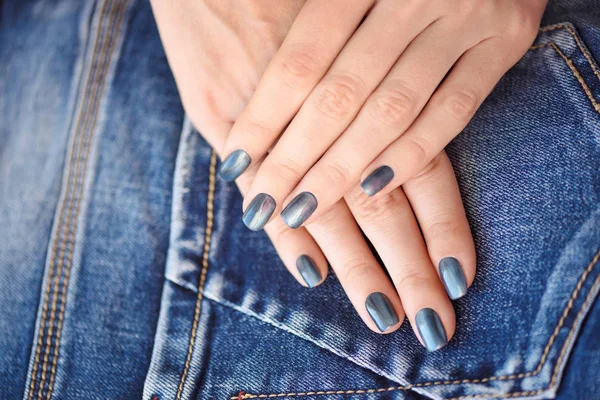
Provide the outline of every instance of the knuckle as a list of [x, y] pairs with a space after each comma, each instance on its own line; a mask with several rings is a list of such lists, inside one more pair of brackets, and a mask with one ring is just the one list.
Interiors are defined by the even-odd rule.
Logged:
[[414, 176], [413, 180], [426, 180], [430, 177], [436, 174], [442, 166], [442, 162], [445, 156], [443, 151], [437, 155], [418, 173]]
[[263, 142], [264, 141], [271, 141], [274, 135], [273, 130], [267, 126], [267, 124], [259, 120], [256, 115], [249, 115], [244, 122], [244, 126], [243, 131], [246, 132], [253, 137], [254, 140]]
[[404, 85], [399, 85], [399, 87], [394, 89], [388, 89], [379, 94], [376, 94], [373, 103], [373, 114], [377, 121], [391, 128], [397, 128], [405, 125], [415, 109], [416, 101], [416, 94]]
[[431, 224], [426, 226], [424, 230], [424, 235], [429, 238], [452, 237], [457, 237], [459, 233], [459, 230], [456, 224], [452, 220], [448, 219], [442, 219], [444, 220], [439, 220]]
[[288, 181], [296, 181], [303, 173], [303, 169], [301, 165], [297, 162], [291, 159], [286, 159], [273, 163], [270, 168], [274, 171], [279, 180]]
[[507, 18], [507, 26], [504, 27], [504, 32], [509, 37], [519, 42], [526, 42], [527, 46], [528, 46], [538, 33], [539, 23], [535, 13], [533, 13], [529, 5], [517, 5], [512, 12], [510, 18]]
[[280, 67], [280, 73], [283, 80], [288, 86], [298, 89], [302, 89], [308, 86], [314, 80], [318, 78], [323, 62], [319, 57], [315, 48], [307, 45], [302, 45], [291, 49], [281, 62]]
[[460, 89], [449, 94], [442, 99], [442, 106], [451, 117], [461, 122], [467, 122], [475, 113], [478, 103], [478, 98], [474, 91], [464, 89]]
[[403, 292], [403, 288], [407, 288], [409, 287], [414, 289], [428, 286], [430, 284], [430, 280], [426, 274], [423, 271], [424, 266], [420, 265], [411, 264], [407, 264], [400, 267], [405, 273], [401, 276], [394, 282], [399, 292]]
[[382, 196], [372, 197], [363, 194], [355, 198], [352, 205], [353, 211], [358, 219], [367, 223], [379, 223], [388, 219], [392, 213], [398, 212], [398, 208], [404, 201], [403, 195], [400, 190], [393, 190], [393, 191]]
[[316, 98], [316, 107], [320, 112], [336, 121], [340, 121], [348, 117], [357, 106], [359, 88], [360, 84], [358, 80], [348, 75], [340, 75], [329, 78], [324, 83]]
[[366, 258], [360, 257], [351, 258], [344, 262], [342, 267], [343, 269], [343, 273], [344, 281], [349, 282], [355, 281], [360, 282], [371, 277], [373, 273], [374, 264], [368, 262]]
[[327, 165], [326, 170], [325, 176], [327, 177], [328, 183], [327, 187], [347, 187], [350, 181], [351, 177], [351, 171], [350, 167], [347, 162], [341, 159], [337, 159]]
[[407, 139], [407, 146], [414, 159], [421, 165], [425, 165], [432, 158], [430, 155], [432, 146], [429, 142], [424, 136], [420, 135], [416, 135]]

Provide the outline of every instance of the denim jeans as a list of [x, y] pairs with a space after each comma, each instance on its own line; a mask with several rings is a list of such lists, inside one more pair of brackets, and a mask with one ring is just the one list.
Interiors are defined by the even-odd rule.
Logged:
[[159, 39], [148, 2], [140, 0], [0, 0], [0, 399], [251, 399], [256, 398], [309, 399], [416, 399], [519, 398], [600, 399], [600, 255], [600, 66], [600, 4], [596, 1], [551, 1], [537, 40], [520, 62], [505, 75], [465, 130], [448, 146], [476, 243], [479, 272], [468, 294], [456, 302], [457, 328], [455, 337], [440, 351], [428, 353], [419, 345], [407, 323], [391, 335], [379, 335], [364, 327], [332, 272], [320, 287], [310, 290], [300, 287], [285, 269], [264, 233], [246, 230], [241, 221], [241, 197], [234, 185], [216, 179], [217, 156], [186, 119]]

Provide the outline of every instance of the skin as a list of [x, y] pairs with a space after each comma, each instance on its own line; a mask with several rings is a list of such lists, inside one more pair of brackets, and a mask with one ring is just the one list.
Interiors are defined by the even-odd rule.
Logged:
[[394, 178], [379, 194], [384, 194], [404, 183], [425, 167], [467, 124], [479, 106], [505, 72], [522, 57], [535, 39], [546, 0], [423, 0], [409, 1], [387, 0], [308, 0], [299, 13], [281, 47], [269, 65], [249, 103], [236, 121], [222, 151], [225, 156], [237, 149], [245, 150], [253, 161], [265, 158], [245, 198], [245, 207], [259, 192], [273, 196], [280, 211], [300, 193], [310, 192], [317, 198], [319, 206], [305, 224], [314, 221], [347, 193], [357, 180], [363, 180], [378, 167], [386, 165], [394, 169]]
[[[375, 48], [365, 48], [366, 43], [394, 42], [381, 36], [375, 41], [363, 33], [395, 36], [399, 34], [376, 21], [366, 23], [372, 15], [387, 14], [373, 11], [363, 25], [371, 27], [355, 29], [373, 4], [353, 0], [343, 7], [336, 2], [283, 0], [269, 3], [259, 0], [226, 0], [182, 1], [152, 0], [152, 6], [166, 53], [178, 86], [184, 107], [191, 121], [222, 158], [239, 147], [252, 152], [252, 164], [235, 182], [245, 197], [244, 207], [263, 190], [277, 198], [277, 208], [301, 179], [321, 175], [307, 171], [328, 147], [322, 161], [338, 146], [342, 137], [332, 144], [342, 125], [329, 121], [323, 126], [305, 109], [311, 96], [319, 99], [325, 91], [319, 86], [332, 62], [341, 68], [363, 55], [367, 58], [379, 57]], [[421, 158], [411, 167], [411, 176], [395, 175], [394, 180], [375, 196], [367, 196], [360, 188], [361, 169], [350, 175], [344, 185], [338, 185], [338, 180], [315, 180], [309, 189], [319, 194], [319, 207], [308, 223], [297, 229], [288, 228], [281, 218], [273, 218], [265, 230], [288, 270], [302, 285], [306, 286], [296, 267], [298, 256], [308, 255], [326, 278], [328, 261], [361, 318], [371, 330], [381, 333], [365, 308], [365, 301], [372, 292], [385, 293], [399, 317], [399, 322], [383, 331], [388, 334], [399, 327], [406, 316], [413, 326], [416, 336], [423, 343], [415, 324], [415, 316], [422, 308], [431, 308], [439, 315], [449, 340], [455, 331], [455, 315], [436, 268], [442, 258], [453, 257], [459, 261], [469, 287], [475, 276], [475, 250], [454, 174], [441, 146], [435, 156]], [[307, 157], [301, 169], [284, 168], [275, 176], [272, 169], [289, 161], [289, 146], [318, 142], [321, 153], [299, 147]], [[402, 159], [405, 149], [388, 143], [389, 150], [373, 148], [372, 157], [352, 161], [365, 166], [377, 156]], [[353, 63], [365, 69], [361, 76], [380, 76], [380, 81], [394, 69], [373, 74], [367, 72], [378, 64], [364, 60]], [[370, 250], [361, 233], [361, 229], [374, 245], [391, 277], [390, 281]], [[445, 34], [437, 33], [422, 44], [441, 50], [451, 43], [435, 44]], [[364, 132], [377, 133], [381, 126], [375, 117], [364, 121]], [[341, 149], [364, 145], [358, 136], [348, 136]], [[539, 18], [523, 14], [521, 18], [532, 32]], [[353, 48], [345, 60], [335, 61], [340, 49]], [[317, 51], [320, 75], [312, 65], [312, 50]], [[317, 189], [331, 190], [332, 196], [326, 200]], [[423, 21], [414, 24], [422, 28], [431, 16], [423, 12]], [[316, 141], [311, 132], [316, 127], [322, 133]], [[325, 18], [333, 10], [339, 13], [337, 19]], [[318, 38], [321, 47], [307, 47]], [[534, 36], [531, 32], [523, 46], [527, 47]], [[268, 179], [275, 179], [275, 188], [267, 185]], [[373, 145], [384, 135], [373, 135]], [[393, 143], [394, 135], [387, 133], [388, 142]], [[425, 62], [427, 55], [422, 57], [410, 60]], [[414, 31], [410, 36], [418, 36], [419, 28]], [[331, 110], [339, 109], [334, 100]], [[259, 116], [266, 119], [256, 125]], [[292, 73], [284, 78], [281, 71]], [[429, 74], [433, 65], [424, 69]], [[384, 33], [376, 33], [378, 25]], [[358, 34], [362, 39], [352, 40]], [[327, 135], [321, 130], [327, 126]]]

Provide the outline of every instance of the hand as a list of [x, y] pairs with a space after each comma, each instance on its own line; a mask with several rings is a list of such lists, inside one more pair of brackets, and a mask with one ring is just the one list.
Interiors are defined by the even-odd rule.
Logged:
[[[475, 251], [450, 163], [443, 152], [420, 174], [406, 183], [404, 189], [396, 188], [387, 195], [369, 198], [360, 191], [358, 185], [318, 220], [307, 228], [290, 229], [280, 219], [270, 224], [265, 229], [286, 266], [297, 280], [305, 286], [317, 286], [327, 275], [327, 257], [362, 319], [373, 331], [389, 333], [398, 328], [406, 315], [415, 327], [419, 310], [433, 309], [444, 329], [437, 329], [438, 336], [428, 334], [425, 342], [415, 328], [416, 335], [430, 349], [436, 349], [452, 337], [455, 327], [455, 315], [435, 268], [445, 258], [441, 271], [452, 298], [461, 297], [475, 275]], [[177, 3], [155, 0], [152, 4], [163, 42], [188, 114], [205, 138], [217, 149], [222, 148], [233, 123], [253, 93], [252, 82], [257, 82], [281, 42], [299, 7], [296, 1], [275, 3], [281, 5], [287, 4], [289, 13], [282, 8], [277, 16], [270, 14], [274, 7], [243, 9], [233, 15], [224, 12], [228, 5], [222, 0], [199, 2], [188, 1]], [[359, 229], [359, 225], [371, 240], [381, 257], [393, 280], [392, 284], [371, 252]], [[244, 194], [261, 164], [257, 162], [237, 183]], [[430, 311], [421, 314], [421, 329], [434, 333], [436, 319]], [[262, 27], [263, 40], [249, 40], [248, 36], [257, 25]], [[251, 2], [236, 2], [237, 7], [248, 6]], [[223, 5], [223, 13], [214, 5]], [[246, 54], [254, 55], [251, 61]], [[457, 263], [447, 257], [455, 257]], [[419, 223], [424, 236], [419, 231]]]
[[[226, 156], [220, 175], [227, 180], [234, 180], [248, 167], [265, 158], [243, 202], [246, 208], [261, 193], [259, 200], [275, 203], [274, 213], [283, 208], [281, 216], [291, 228], [315, 221], [343, 196], [362, 177], [362, 188], [368, 195], [385, 194], [402, 184], [424, 168], [467, 124], [479, 106], [505, 72], [524, 54], [535, 38], [546, 0], [426, 0], [422, 1], [370, 0], [309, 0], [300, 11], [281, 47], [269, 65], [249, 103], [234, 124], [222, 151]], [[268, 216], [251, 229], [261, 229], [272, 217]]]

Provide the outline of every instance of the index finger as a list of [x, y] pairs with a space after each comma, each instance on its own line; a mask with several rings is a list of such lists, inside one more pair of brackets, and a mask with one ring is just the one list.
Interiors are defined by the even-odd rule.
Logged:
[[280, 49], [269, 65], [249, 103], [234, 125], [227, 139], [222, 152], [226, 156], [220, 171], [221, 178], [227, 181], [233, 181], [257, 160], [264, 156], [296, 113], [308, 95], [320, 80], [373, 4], [373, 0], [308, 0], [298, 15]]

